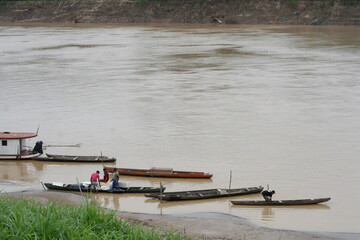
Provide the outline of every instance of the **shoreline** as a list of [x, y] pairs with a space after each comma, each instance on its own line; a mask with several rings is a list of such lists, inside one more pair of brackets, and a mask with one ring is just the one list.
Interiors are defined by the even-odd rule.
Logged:
[[[221, 213], [211, 212], [184, 214], [164, 214], [166, 215], [126, 212], [117, 210], [116, 216], [121, 219], [125, 219], [131, 222], [141, 223], [146, 227], [159, 228], [171, 231], [176, 230], [190, 237], [197, 237], [203, 239], [221, 239], [225, 240], [248, 239], [264, 240], [279, 239], [304, 240], [310, 240], [314, 239], [321, 240], [331, 240], [335, 239], [354, 240], [360, 238], [360, 233], [336, 233], [299, 231], [280, 229], [275, 229], [258, 226], [243, 218], [231, 215]], [[22, 198], [33, 199], [45, 204], [51, 201], [55, 201], [61, 204], [68, 205], [77, 206], [84, 203], [84, 197], [76, 193], [52, 192], [40, 190], [34, 191], [26, 191], [5, 193], [1, 193], [0, 197], [5, 195], [17, 198]]]
[[62, 23], [60, 22], [56, 23], [50, 22], [0, 22], [0, 27], [11, 27], [34, 28], [40, 28], [44, 27], [46, 28], [50, 27], [55, 28], [76, 28], [80, 29], [93, 28], [105, 28], [132, 27], [145, 27], [156, 28], [173, 27], [179, 29], [186, 29], [190, 27], [195, 29], [198, 28], [218, 28], [223, 29], [239, 27], [240, 28], [247, 28], [258, 27], [266, 29], [278, 28], [280, 27], [296, 29], [319, 29], [342, 28], [359, 29], [360, 26], [354, 25], [300, 25], [278, 24], [223, 24], [223, 25], [207, 23], [195, 23], [191, 24], [177, 23], [78, 23], [66, 22]]

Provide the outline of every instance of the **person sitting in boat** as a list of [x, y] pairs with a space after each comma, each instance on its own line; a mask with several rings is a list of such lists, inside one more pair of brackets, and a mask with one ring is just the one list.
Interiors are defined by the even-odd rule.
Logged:
[[269, 190], [265, 190], [261, 192], [262, 195], [265, 200], [265, 201], [270, 202], [272, 201], [272, 195], [276, 193], [275, 192], [274, 190], [270, 191]]
[[100, 172], [98, 171], [96, 171], [96, 172], [92, 174], [90, 179], [91, 185], [90, 187], [92, 191], [97, 191], [99, 185], [100, 188], [101, 187], [100, 180], [100, 174], [99, 176]]
[[114, 173], [112, 179], [112, 187], [111, 187], [112, 189], [117, 187], [118, 186], [119, 176], [119, 171], [118, 173], [117, 168], [114, 168]]
[[43, 147], [42, 149], [43, 142], [41, 141], [37, 141], [33, 149], [33, 153], [38, 153], [43, 154]]
[[106, 168], [103, 169], [104, 175], [103, 179], [100, 179], [100, 183], [101, 182], [107, 183], [109, 180], [109, 174]]

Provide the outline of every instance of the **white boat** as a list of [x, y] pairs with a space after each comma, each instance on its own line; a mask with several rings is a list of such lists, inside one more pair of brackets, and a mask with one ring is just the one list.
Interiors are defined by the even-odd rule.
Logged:
[[33, 138], [37, 136], [37, 133], [30, 133], [10, 132], [0, 132], [0, 160], [24, 160], [29, 159], [40, 156], [42, 154], [38, 152], [34, 152], [26, 146], [26, 139]]

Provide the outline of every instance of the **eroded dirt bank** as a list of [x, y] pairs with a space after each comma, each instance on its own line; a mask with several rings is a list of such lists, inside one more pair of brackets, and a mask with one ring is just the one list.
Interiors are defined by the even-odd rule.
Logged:
[[55, 0], [50, 2], [44, 1], [22, 2], [0, 2], [0, 22], [29, 22], [62, 23], [70, 22], [89, 23], [207, 23], [213, 22], [229, 24], [281, 24], [322, 25], [360, 25], [360, 0], [354, 0], [252, 0], [150, 0], [143, 2], [126, 1], [122, 0], [72, 1]]

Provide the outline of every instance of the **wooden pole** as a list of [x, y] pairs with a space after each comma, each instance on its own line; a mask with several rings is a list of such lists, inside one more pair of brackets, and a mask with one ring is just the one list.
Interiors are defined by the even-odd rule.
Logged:
[[232, 178], [232, 170], [230, 170], [230, 174], [229, 185], [228, 193], [230, 197], [230, 193]]
[[162, 204], [162, 192], [163, 186], [162, 188], [162, 184], [160, 181], [160, 201]]
[[103, 169], [105, 167], [104, 164], [102, 155], [102, 151], [100, 151], [101, 155], [100, 157], [102, 164]]
[[77, 177], [76, 178], [79, 188], [81, 194], [85, 201], [85, 199], [83, 195], [79, 181]]
[[79, 143], [77, 144], [52, 144], [44, 145], [44, 147], [81, 147], [81, 144], [83, 143]]
[[47, 190], [44, 185], [42, 181], [41, 182], [41, 183], [45, 191], [47, 191]]
[[232, 170], [230, 170], [230, 174], [229, 187], [229, 191], [231, 189], [232, 175]]

